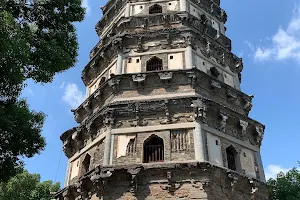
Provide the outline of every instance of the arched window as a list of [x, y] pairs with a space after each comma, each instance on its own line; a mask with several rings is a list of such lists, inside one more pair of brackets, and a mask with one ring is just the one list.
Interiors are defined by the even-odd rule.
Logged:
[[233, 149], [235, 148], [231, 146], [227, 148], [226, 151], [227, 158], [228, 168], [232, 170], [236, 170], [237, 169], [236, 164], [236, 154], [237, 154], [235, 149]]
[[218, 77], [220, 74], [218, 70], [214, 67], [213, 67], [211, 68], [210, 69], [211, 74], [214, 78], [218, 78]]
[[102, 77], [99, 83], [99, 87], [100, 86], [106, 81], [106, 77]]
[[155, 135], [153, 135], [144, 142], [144, 163], [157, 162], [163, 162], [164, 160], [164, 148], [163, 139], [162, 139]]
[[146, 71], [158, 71], [163, 70], [163, 64], [162, 59], [156, 58], [158, 57], [155, 57], [151, 58], [151, 59], [147, 61], [146, 66]]
[[135, 152], [136, 150], [135, 145], [136, 147], [135, 143], [135, 139], [130, 139], [130, 140], [127, 145], [126, 154], [128, 156], [132, 156]]
[[162, 13], [162, 7], [159, 5], [156, 4], [152, 6], [149, 8], [149, 14], [155, 14]]
[[86, 174], [89, 170], [91, 161], [91, 156], [88, 154], [87, 153], [82, 163], [82, 175]]

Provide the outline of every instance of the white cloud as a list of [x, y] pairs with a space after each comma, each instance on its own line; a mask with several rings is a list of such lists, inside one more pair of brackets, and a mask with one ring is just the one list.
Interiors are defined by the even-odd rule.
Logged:
[[86, 13], [89, 14], [91, 10], [89, 5], [89, 1], [87, 0], [82, 0], [82, 7], [86, 8]]
[[62, 100], [69, 105], [72, 109], [76, 108], [84, 101], [85, 97], [85, 95], [79, 90], [78, 86], [74, 83], [65, 83], [63, 87], [64, 87], [65, 91], [64, 92], [64, 96], [63, 94]]
[[250, 42], [246, 41], [245, 42], [249, 47], [252, 52], [254, 52], [254, 60], [258, 61], [275, 60], [281, 60], [292, 59], [300, 62], [300, 4], [294, 6], [293, 15], [286, 29], [280, 26], [277, 31], [274, 35], [265, 39], [269, 44], [267, 45], [261, 46], [254, 48]]
[[245, 45], [246, 43], [247, 45], [252, 52], [256, 51], [255, 50], [254, 45], [250, 42], [246, 40], [245, 42], [244, 40]]
[[272, 49], [263, 49], [259, 47], [254, 54], [254, 59], [260, 61], [268, 60], [272, 54]]
[[66, 82], [63, 81], [61, 85], [60, 86], [61, 89], [65, 87]]
[[292, 169], [293, 168], [284, 168], [279, 165], [268, 165], [265, 172], [266, 180], [271, 179], [269, 178], [273, 178], [273, 179], [277, 177], [277, 173], [278, 174], [281, 172], [285, 173]]

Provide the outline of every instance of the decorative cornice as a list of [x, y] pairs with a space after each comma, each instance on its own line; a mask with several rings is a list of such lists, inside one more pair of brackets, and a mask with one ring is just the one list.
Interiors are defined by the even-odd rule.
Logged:
[[[221, 113], [227, 113], [225, 114], [221, 114], [222, 118], [220, 124], [220, 130], [226, 133], [226, 128], [228, 116], [232, 119], [243, 119], [243, 122], [239, 122], [243, 125], [247, 123], [257, 131], [255, 132], [251, 131], [253, 129], [242, 129], [242, 136], [232, 136], [244, 140], [248, 137], [253, 145], [259, 145], [262, 139], [263, 133], [261, 132], [261, 128], [256, 127], [264, 127], [261, 124], [251, 119], [233, 111], [208, 99], [193, 97], [177, 98], [157, 100], [139, 101], [128, 101], [109, 104], [102, 109], [96, 112], [94, 116], [85, 121], [88, 123], [92, 123], [96, 120], [98, 121], [103, 120], [102, 125], [109, 126], [113, 128], [117, 128], [115, 122], [117, 121], [121, 124], [130, 119], [136, 121], [135, 126], [143, 126], [147, 125], [147, 119], [143, 118], [143, 125], [140, 120], [139, 113], [141, 109], [145, 113], [149, 113], [153, 112], [162, 114], [163, 112], [166, 116], [160, 118], [158, 124], [175, 123], [181, 123], [172, 118], [174, 116], [169, 114], [179, 112], [173, 109], [179, 105], [182, 107], [186, 107], [190, 106], [194, 110], [190, 115], [194, 115], [195, 119], [199, 119], [202, 123], [210, 126], [207, 119], [207, 112], [211, 113], [217, 109]], [[82, 125], [71, 135], [63, 141], [64, 143], [64, 149], [68, 157], [70, 157], [77, 151], [82, 148], [82, 138], [89, 130], [80, 128], [86, 126]], [[255, 138], [254, 144], [251, 138]], [[210, 120], [217, 121], [218, 118]], [[168, 110], [172, 107], [173, 111]], [[101, 128], [99, 124], [97, 127]]]
[[[119, 14], [121, 10], [125, 8], [125, 5], [129, 3], [140, 2], [144, 2], [146, 3], [148, 1], [140, 0], [133, 0], [129, 1], [123, 0], [117, 0], [113, 1], [109, 1], [106, 6], [104, 6], [101, 8], [103, 12], [103, 16], [100, 21], [96, 24], [95, 29], [98, 34], [106, 27], [108, 26], [109, 22], [110, 22]], [[196, 1], [198, 0], [191, 0], [192, 2], [208, 13], [215, 17], [220, 21], [225, 24], [227, 20], [227, 16], [226, 12], [222, 9], [220, 8], [220, 4], [216, 4], [214, 1], [208, 0]], [[137, 15], [133, 15], [135, 16], [130, 16], [132, 17], [139, 16]], [[173, 12], [175, 11], [169, 11], [171, 12], [169, 13]], [[170, 14], [168, 13], [163, 13], [166, 14]]]
[[[262, 129], [263, 125], [247, 117], [249, 109], [243, 110], [245, 105], [252, 100], [252, 97], [245, 94], [227, 85], [220, 81], [197, 69], [194, 68], [187, 70], [162, 71], [131, 74], [115, 75], [104, 83], [84, 102], [74, 112], [77, 120], [80, 119], [80, 125], [78, 129], [74, 128], [62, 135], [61, 138], [64, 142], [64, 150], [68, 158], [83, 146], [83, 138], [91, 137], [93, 139], [97, 134], [97, 130], [104, 126], [119, 127], [129, 123], [131, 127], [134, 126], [147, 126], [148, 122], [144, 117], [144, 112], [151, 113], [157, 113], [159, 112], [166, 116], [158, 119], [158, 122], [150, 122], [159, 124], [174, 123], [180, 123], [180, 119], [189, 122], [195, 118], [200, 119], [206, 125], [208, 121], [207, 116], [208, 108], [213, 108], [220, 113], [219, 118], [215, 120], [217, 128], [223, 132], [227, 132], [227, 121], [226, 116], [231, 118], [238, 119], [236, 130], [241, 130], [243, 137], [233, 135], [239, 139], [244, 138], [247, 132], [255, 129], [256, 141], [250, 140], [255, 145], [260, 145], [263, 135]], [[191, 96], [189, 95], [182, 97], [173, 97], [162, 99], [140, 100], [118, 101], [110, 102], [111, 99], [115, 99], [124, 92], [129, 93], [133, 90], [133, 93], [143, 90], [150, 91], [156, 88], [164, 88], [167, 95], [169, 87], [176, 88], [190, 86], [191, 90], [194, 90], [196, 94]], [[194, 110], [191, 114], [194, 118], [186, 118], [170, 115], [170, 113], [180, 113], [180, 110], [174, 110], [174, 108], [184, 108]], [[209, 84], [213, 80], [219, 87], [217, 93]], [[121, 121], [123, 116], [127, 116], [128, 122]], [[257, 126], [257, 128], [245, 128], [245, 122], [250, 127]], [[101, 93], [101, 97], [97, 96]]]
[[[236, 56], [231, 51], [231, 41], [225, 36], [219, 33], [213, 28], [204, 24], [197, 18], [189, 14], [171, 13], [173, 14], [165, 15], [161, 14], [156, 16], [141, 16], [126, 18], [122, 18], [119, 24], [115, 29], [115, 35], [102, 38], [100, 42], [92, 51], [91, 61], [86, 66], [82, 73], [82, 78], [86, 86], [95, 78], [116, 56], [116, 52], [120, 51], [124, 51], [125, 46], [128, 49], [136, 49], [139, 51], [145, 51], [143, 43], [149, 39], [154, 40], [168, 40], [164, 43], [163, 41], [161, 44], [169, 48], [178, 48], [178, 44], [173, 43], [178, 39], [185, 40], [185, 44], [181, 44], [183, 47], [189, 44], [192, 39], [194, 48], [198, 47], [198, 48], [203, 49], [202, 53], [209, 58], [212, 56], [220, 64], [229, 66], [234, 73], [239, 73], [243, 70], [242, 60]], [[150, 22], [151, 17], [155, 17], [156, 20], [160, 18], [159, 23], [154, 25], [159, 25], [159, 24], [170, 27], [170, 24], [165, 21], [166, 18], [173, 23], [178, 23], [182, 24], [181, 27], [168, 28], [163, 28], [158, 31], [156, 30], [142, 29], [142, 31], [135, 31], [134, 29], [144, 23], [145, 27], [151, 25]], [[128, 43], [127, 40], [130, 40], [131, 45], [123, 45]], [[145, 21], [145, 17], [150, 17], [150, 19]], [[191, 36], [186, 37], [187, 33]]]
[[[98, 102], [97, 97], [96, 99], [94, 94], [101, 93], [104, 99], [110, 96], [115, 92], [119, 91], [125, 91], [130, 89], [126, 87], [123, 89], [123, 81], [125, 81], [136, 88], [132, 87], [130, 90], [138, 89], [146, 87], [148, 88], [151, 87], [155, 88], [156, 86], [151, 85], [147, 85], [147, 81], [146, 77], [152, 77], [159, 76], [159, 79], [164, 81], [174, 79], [184, 73], [187, 74], [186, 78], [187, 82], [183, 82], [181, 79], [181, 85], [188, 84], [198, 92], [201, 94], [203, 89], [210, 90], [217, 88], [220, 90], [225, 90], [226, 96], [219, 97], [222, 99], [227, 99], [226, 104], [232, 108], [239, 108], [240, 112], [244, 109], [243, 113], [248, 114], [249, 110], [248, 105], [252, 105], [251, 101], [252, 97], [245, 94], [212, 77], [205, 73], [195, 68], [193, 69], [185, 70], [181, 70], [150, 72], [141, 73], [133, 74], [129, 74], [115, 75], [105, 83], [91, 95], [74, 111], [76, 118], [82, 120], [86, 118], [81, 114], [82, 116], [78, 117], [78, 113], [84, 113], [83, 105], [90, 101], [94, 102]], [[205, 80], [209, 80], [212, 87], [208, 89], [205, 84]], [[158, 87], [169, 87], [169, 84], [162, 84]], [[171, 83], [174, 87], [177, 84], [176, 81]], [[117, 86], [110, 83], [115, 83], [118, 82]], [[237, 99], [241, 103], [236, 104]], [[98, 107], [101, 107], [101, 104], [97, 103]], [[216, 93], [217, 96], [223, 93]], [[111, 92], [109, 92], [109, 87], [111, 88]], [[87, 116], [87, 113], [83, 115]], [[131, 75], [131, 79], [129, 78]], [[91, 103], [94, 105], [95, 103]]]
[[[221, 33], [216, 31], [213, 27], [208, 25], [204, 19], [200, 18], [200, 19], [190, 14], [185, 12], [181, 12], [177, 11], [177, 12], [157, 14], [155, 15], [140, 15], [128, 17], [124, 17], [120, 18], [118, 22], [110, 29], [112, 33], [105, 37], [103, 37], [93, 49], [91, 52], [91, 55], [95, 55], [100, 46], [106, 44], [108, 40], [106, 39], [111, 39], [113, 36], [118, 35], [127, 31], [131, 32], [135, 29], [139, 29], [141, 33], [154, 26], [169, 26], [175, 24], [177, 29], [178, 24], [182, 24], [189, 27], [193, 28], [198, 31], [202, 34], [205, 34], [211, 38], [214, 39], [230, 51], [231, 49], [231, 40]], [[206, 19], [205, 14], [204, 17]]]

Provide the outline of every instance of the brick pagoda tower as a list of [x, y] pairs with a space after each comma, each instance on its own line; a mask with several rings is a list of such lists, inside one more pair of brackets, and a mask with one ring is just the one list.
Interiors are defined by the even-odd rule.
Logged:
[[252, 200], [268, 200], [263, 169], [260, 153], [260, 148], [264, 133], [264, 126], [247, 116], [252, 106], [252, 97], [240, 91], [241, 74], [243, 67], [242, 59], [231, 53], [231, 40], [225, 36], [226, 12], [220, 8], [220, 0], [109, 0], [102, 10], [104, 15], [95, 27], [100, 40], [91, 52], [89, 62], [83, 70], [82, 79], [87, 88], [86, 99], [74, 112], [75, 119], [78, 125], [62, 134], [63, 150], [69, 159], [65, 187], [55, 195], [58, 200], [141, 199], [153, 200], [160, 199]]

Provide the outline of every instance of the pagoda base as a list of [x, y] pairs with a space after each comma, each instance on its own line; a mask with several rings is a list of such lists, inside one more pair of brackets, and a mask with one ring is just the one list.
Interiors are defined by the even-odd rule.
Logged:
[[81, 177], [78, 182], [65, 188], [56, 194], [56, 200], [112, 200], [118, 199], [123, 200], [140, 200], [144, 199], [149, 200], [165, 199], [170, 200], [177, 200], [182, 199], [187, 200], [191, 199], [212, 200], [269, 200], [266, 185], [266, 184], [260, 181], [230, 170], [207, 163], [190, 162], [188, 163], [162, 163], [135, 165], [98, 167]]

